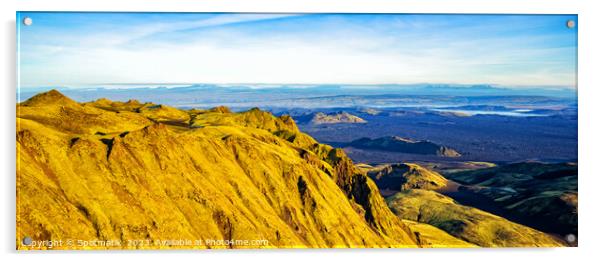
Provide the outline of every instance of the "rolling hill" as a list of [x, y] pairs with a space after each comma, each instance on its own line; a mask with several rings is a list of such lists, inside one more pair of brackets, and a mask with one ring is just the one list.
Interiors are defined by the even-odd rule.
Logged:
[[394, 136], [390, 136], [388, 137], [382, 137], [374, 139], [366, 138], [362, 138], [352, 141], [349, 145], [356, 148], [363, 149], [370, 149], [395, 152], [399, 152], [411, 154], [434, 155], [444, 157], [461, 157], [460, 153], [453, 149], [445, 146], [439, 145], [429, 141], [420, 141]]
[[578, 231], [578, 168], [576, 163], [561, 163], [551, 164], [535, 162], [522, 162], [476, 170], [447, 173], [445, 176], [466, 185], [463, 189], [469, 192], [494, 201], [498, 205], [505, 210], [519, 217], [527, 224], [538, 229], [559, 234], [570, 234], [577, 235]]
[[460, 205], [450, 198], [431, 190], [417, 189], [403, 191], [387, 198], [390, 208], [401, 218], [429, 224], [439, 228], [458, 238], [483, 247], [549, 247], [564, 246], [562, 242], [546, 234], [528, 227], [509, 221], [504, 218], [471, 207]]
[[403, 190], [416, 189], [427, 189], [432, 190], [441, 188], [447, 186], [447, 179], [436, 172], [424, 168], [417, 164], [409, 163], [403, 163], [399, 164], [386, 164], [373, 167], [366, 165], [359, 165], [358, 167], [366, 171], [369, 176], [374, 180], [384, 197]]

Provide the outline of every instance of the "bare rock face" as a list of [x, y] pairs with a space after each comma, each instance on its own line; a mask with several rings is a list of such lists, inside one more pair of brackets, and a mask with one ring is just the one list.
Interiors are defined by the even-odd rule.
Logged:
[[[17, 242], [27, 235], [35, 240], [82, 239], [87, 240], [118, 240], [124, 243], [133, 239], [161, 240], [166, 239], [267, 240], [254, 246], [237, 243], [217, 246], [202, 242], [198, 245], [173, 246], [173, 248], [354, 247], [411, 247], [465, 243], [431, 227], [414, 223], [409, 224], [392, 213], [379, 193], [376, 184], [348, 158], [342, 150], [318, 143], [314, 139], [298, 130], [293, 119], [287, 116], [277, 117], [257, 109], [235, 114], [226, 109], [202, 111], [189, 111], [148, 104], [101, 101], [79, 104], [54, 91], [37, 96], [17, 106]], [[417, 230], [428, 230], [431, 237], [419, 239]], [[119, 248], [161, 248], [139, 245]], [[68, 109], [62, 108], [64, 104], [72, 104]], [[28, 248], [18, 244], [19, 249]]]

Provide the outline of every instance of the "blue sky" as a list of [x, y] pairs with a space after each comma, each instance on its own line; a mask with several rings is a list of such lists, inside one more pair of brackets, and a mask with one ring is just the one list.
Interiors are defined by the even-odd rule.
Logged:
[[578, 20], [574, 15], [419, 15], [397, 14], [238, 14], [150, 13], [37, 13], [23, 12], [18, 14], [19, 21], [25, 16], [33, 18], [33, 26], [24, 26], [19, 22], [18, 35], [20, 87], [77, 86], [117, 83], [252, 83], [279, 84], [287, 83], [308, 84], [408, 84], [419, 83], [494, 84], [506, 86], [558, 86], [574, 88], [576, 79], [576, 54], [577, 28], [570, 29], [565, 26], [567, 19]]

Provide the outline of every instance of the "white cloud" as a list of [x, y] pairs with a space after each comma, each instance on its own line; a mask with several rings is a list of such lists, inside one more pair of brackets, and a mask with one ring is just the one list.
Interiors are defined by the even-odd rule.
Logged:
[[[359, 26], [344, 27], [332, 33], [312, 33], [276, 32], [268, 35], [256, 36], [251, 33], [225, 29], [187, 34], [185, 30], [277, 18], [278, 15], [258, 15], [241, 14], [186, 21], [151, 23], [91, 34], [80, 38], [76, 44], [66, 46], [43, 44], [33, 46], [28, 50], [21, 66], [21, 82], [22, 86], [75, 85], [102, 83], [171, 83], [175, 82], [204, 83], [295, 83], [307, 84], [326, 83], [374, 84], [389, 83], [443, 83], [521, 85], [574, 85], [574, 75], [557, 68], [564, 66], [563, 62], [537, 61], [538, 57], [548, 57], [559, 52], [570, 52], [570, 50], [529, 50], [526, 57], [525, 50], [514, 46], [525, 40], [511, 37], [504, 39], [466, 39], [445, 44], [445, 37], [421, 35], [417, 38], [406, 38], [391, 34], [384, 34]], [[157, 34], [175, 35], [185, 34], [182, 41], [165, 40]], [[538, 69], [529, 63], [540, 63], [548, 66]], [[399, 23], [396, 27], [403, 28], [410, 25]]]

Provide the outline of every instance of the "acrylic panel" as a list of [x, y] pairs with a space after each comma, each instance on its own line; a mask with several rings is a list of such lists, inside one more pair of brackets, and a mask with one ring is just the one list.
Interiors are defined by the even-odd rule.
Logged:
[[380, 14], [198, 13], [125, 13], [17, 12], [17, 63], [16, 148], [17, 160], [16, 247], [21, 250], [60, 249], [182, 249], [498, 247], [577, 247], [578, 158], [577, 153], [577, 15]]

